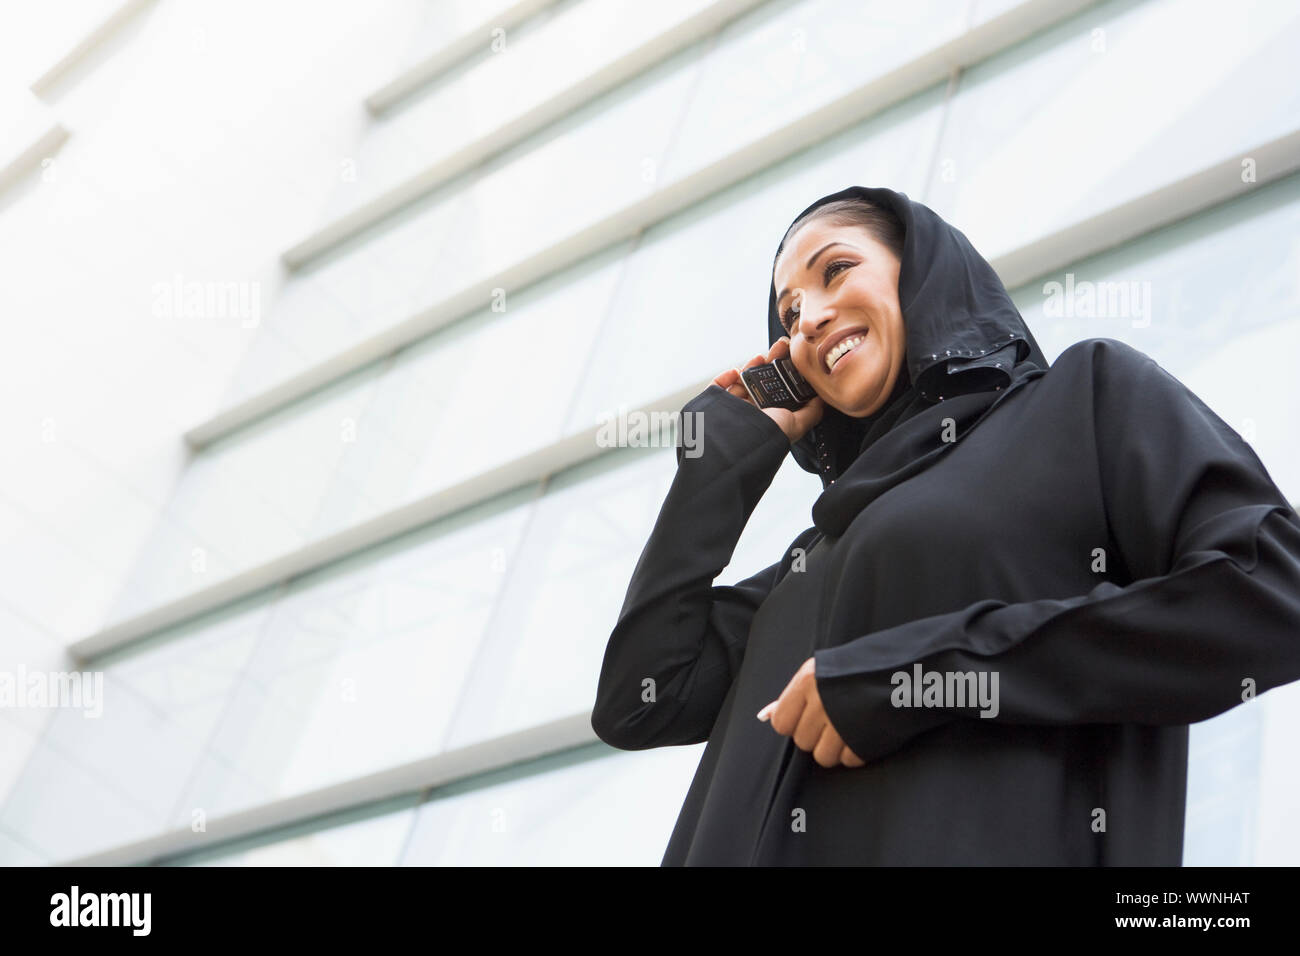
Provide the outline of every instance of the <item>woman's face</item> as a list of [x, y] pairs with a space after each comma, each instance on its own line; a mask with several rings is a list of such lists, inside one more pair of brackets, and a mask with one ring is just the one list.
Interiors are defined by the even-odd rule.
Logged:
[[790, 338], [791, 357], [797, 369], [829, 405], [852, 417], [864, 417], [877, 411], [892, 392], [905, 362], [905, 328], [898, 298], [899, 259], [861, 226], [840, 226], [814, 219], [792, 236], [774, 267], [774, 289], [778, 292], [777, 310]]

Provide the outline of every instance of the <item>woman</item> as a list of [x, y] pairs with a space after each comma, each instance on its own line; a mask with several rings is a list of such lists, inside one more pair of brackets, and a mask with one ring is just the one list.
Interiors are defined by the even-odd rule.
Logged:
[[[950, 864], [1181, 865], [1189, 725], [1300, 677], [1300, 521], [1249, 446], [1193, 394], [1147, 356], [1111, 338], [1086, 339], [1065, 350], [1049, 367], [996, 274], [962, 234], [925, 206], [889, 189], [852, 187], [819, 199], [795, 220], [777, 250], [769, 299], [769, 353], [750, 365], [788, 354], [818, 395], [799, 411], [758, 408], [730, 369], [682, 409], [702, 416], [702, 455], [678, 458], [677, 474], [633, 576], [604, 658], [591, 725], [603, 741], [626, 750], [708, 741], [664, 857], [663, 865]], [[787, 452], [823, 480], [809, 526], [775, 564], [732, 586], [712, 586]]]

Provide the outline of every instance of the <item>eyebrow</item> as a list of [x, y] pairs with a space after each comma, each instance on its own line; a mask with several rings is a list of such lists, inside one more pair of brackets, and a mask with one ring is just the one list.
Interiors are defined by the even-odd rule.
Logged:
[[[805, 267], [807, 269], [811, 269], [818, 257], [829, 248], [836, 245], [844, 245], [856, 249], [850, 244], [837, 240], [829, 243], [822, 247], [813, 254], [808, 261]], [[777, 297], [778, 303], [792, 290], [788, 287], [781, 291]]]

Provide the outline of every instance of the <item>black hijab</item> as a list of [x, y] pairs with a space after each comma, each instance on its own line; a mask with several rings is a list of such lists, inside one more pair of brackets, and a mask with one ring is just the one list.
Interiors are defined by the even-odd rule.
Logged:
[[[821, 422], [791, 446], [791, 454], [803, 469], [820, 475], [824, 491], [812, 509], [814, 522], [824, 533], [838, 536], [866, 505], [885, 490], [928, 466], [950, 446], [963, 438], [993, 407], [1026, 382], [1047, 372], [1048, 364], [997, 274], [961, 232], [926, 206], [890, 189], [853, 186], [821, 198], [796, 215], [791, 224], [815, 208], [840, 199], [859, 198], [893, 211], [904, 227], [904, 246], [899, 275], [899, 301], [905, 327], [905, 367], [885, 405], [868, 417], [855, 419], [827, 405]], [[769, 345], [786, 334], [777, 315], [775, 285], [770, 283], [768, 319]]]

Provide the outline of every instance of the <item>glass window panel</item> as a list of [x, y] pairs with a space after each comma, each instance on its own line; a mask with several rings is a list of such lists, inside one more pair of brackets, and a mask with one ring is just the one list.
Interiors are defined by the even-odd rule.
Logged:
[[[617, 283], [625, 270], [630, 243], [621, 243], [582, 263], [517, 292], [505, 291], [502, 313], [488, 309], [468, 317], [402, 352], [383, 380], [361, 427], [386, 429], [409, 464], [403, 498], [453, 484], [548, 444], [565, 434], [565, 420], [575, 391], [591, 365], [603, 360], [592, 352], [599, 324], [608, 316]], [[390, 468], [383, 459], [356, 454], [349, 447], [342, 468], [370, 497], [395, 499], [370, 489]]]
[[560, 438], [573, 394], [586, 369], [597, 327], [606, 315], [631, 244], [624, 243], [500, 300], [503, 311], [485, 309], [405, 349], [389, 362], [374, 364], [202, 450], [181, 476], [174, 495], [132, 571], [109, 620], [115, 620], [185, 594], [511, 460]]
[[993, 19], [1022, 4], [1023, 0], [972, 0], [972, 10], [970, 20], [970, 27], [973, 28]]
[[[1295, 376], [1292, 357], [1300, 353], [1300, 313], [1294, 311], [1284, 320], [1253, 332], [1244, 332], [1212, 356], [1207, 355], [1200, 362], [1177, 373], [1184, 383], [1249, 442], [1280, 489], [1294, 503], [1300, 496], [1300, 450], [1295, 441], [1294, 423], [1296, 411], [1300, 409], [1300, 379]], [[1224, 376], [1225, 369], [1237, 370], [1233, 376]], [[1242, 379], [1249, 379], [1249, 388], [1244, 388]]]
[[[534, 492], [525, 489], [300, 580], [272, 605], [257, 597], [172, 633], [163, 633], [95, 662], [104, 671], [103, 716], [93, 719], [71, 710], [54, 711], [44, 736], [15, 772], [0, 817], [0, 831], [20, 835], [27, 849], [55, 860], [78, 856], [173, 827], [189, 826], [197, 811], [210, 818], [274, 798], [348, 779], [436, 752], [501, 580]], [[52, 787], [62, 792], [53, 805], [41, 796]], [[79, 814], [77, 827], [60, 822], [65, 814]]]
[[259, 308], [267, 311], [267, 303], [273, 303], [268, 315], [259, 314], [257, 327], [218, 407], [225, 408], [257, 393], [282, 376], [284, 368], [303, 367], [310, 364], [315, 354], [309, 344], [317, 335], [334, 342], [362, 338], [363, 328], [355, 311], [348, 309], [324, 284], [290, 275], [282, 285], [262, 301]]
[[663, 175], [664, 182], [676, 181], [728, 155], [740, 145], [754, 142], [960, 35], [964, 30], [968, 4], [946, 0], [899, 3], [894, 0], [814, 0], [797, 4], [767, 4], [725, 28], [707, 59]]
[[[41, 671], [63, 671], [71, 669], [70, 658], [61, 639], [36, 624], [35, 619], [19, 612], [6, 602], [0, 602], [0, 673], [17, 674], [21, 668], [28, 672]], [[0, 709], [0, 716], [35, 737], [44, 733], [51, 711], [41, 708], [8, 707]], [[0, 804], [3, 800], [3, 772], [0, 770]], [[6, 583], [11, 585], [12, 579], [6, 567]], [[6, 600], [10, 598], [10, 592], [6, 592]]]
[[516, 558], [510, 563], [500, 605], [462, 690], [456, 714], [444, 746], [455, 748], [578, 712], [592, 706], [603, 652], [635, 565], [672, 478], [676, 458], [671, 447], [619, 448], [554, 478], [531, 518]]
[[6, 832], [0, 826], [0, 865], [7, 866], [42, 866], [49, 865], [54, 862], [34, 851], [24, 843], [21, 837]]
[[460, 866], [469, 865], [547, 866], [552, 865], [659, 865], [704, 746], [673, 747], [635, 753], [619, 752], [600, 744], [552, 755], [435, 790], [431, 799], [411, 810], [412, 796], [340, 815], [343, 822], [309, 823], [164, 861], [169, 865], [259, 866], [352, 865]]
[[27, 761], [22, 776], [11, 790], [0, 814], [0, 830], [27, 850], [57, 862], [144, 837], [157, 830], [157, 822], [150, 808], [142, 806], [119, 787], [117, 776], [107, 777], [89, 770], [51, 746], [38, 746]]
[[58, 670], [103, 672], [100, 717], [86, 716], [82, 709], [49, 708], [47, 725], [0, 810], [0, 826], [20, 836], [29, 848], [54, 860], [62, 860], [135, 839], [164, 829], [251, 651], [267, 612], [266, 605], [248, 601], [198, 621], [177, 632], [164, 634], [81, 667], [63, 662]]
[[1300, 45], [1300, 5], [1273, 2], [1248, 4], [1227, 17], [1213, 0], [1134, 2], [1115, 0], [1096, 6], [965, 72], [948, 117], [930, 190], [931, 207], [962, 229], [987, 258], [992, 258], [1227, 158], [1242, 159], [1257, 144], [1293, 132], [1300, 121], [1300, 86], [1295, 81], [1295, 51]]
[[791, 457], [787, 456], [768, 489], [753, 512], [737, 544], [732, 561], [715, 582], [719, 584], [734, 583], [752, 575], [780, 560], [798, 535], [813, 525], [811, 511], [823, 488], [817, 476], [803, 470]]
[[[201, 451], [186, 468], [126, 584], [110, 619], [120, 619], [202, 587], [335, 531], [359, 511], [357, 489], [336, 479], [340, 460], [351, 443], [372, 454], [383, 441], [383, 432], [355, 427], [373, 394], [382, 366], [374, 365], [328, 387], [281, 415], [257, 422]], [[353, 499], [340, 517], [339, 499], [349, 496]]]
[[276, 602], [266, 628], [212, 734], [205, 763], [181, 805], [175, 825], [187, 822], [190, 808], [201, 807], [210, 815], [228, 813], [256, 802], [284, 797], [437, 753], [476, 648], [516, 549], [535, 489], [525, 488], [360, 554], [294, 582]]
[[[6, 797], [20, 776], [38, 741], [38, 733], [11, 719], [9, 712], [11, 708], [0, 709], [0, 807], [4, 804]], [[5, 864], [4, 858], [0, 855], [0, 864]]]
[[26, 87], [65, 56], [120, 5], [114, 0], [64, 0], [55, 6], [25, 5], [7, 10], [10, 28], [0, 44], [0, 79], [7, 88]]
[[415, 815], [416, 796], [388, 800], [378, 807], [368, 807], [333, 816], [327, 825], [314, 821], [205, 850], [185, 854], [162, 861], [163, 865], [235, 866], [390, 866], [396, 864], [409, 834]]
[[[58, 538], [34, 519], [28, 511], [0, 496], [0, 553], [7, 556], [3, 564], [6, 600], [14, 612], [29, 621], [39, 621], [48, 632], [67, 640], [82, 636], [98, 625], [113, 580], [107, 572], [82, 552], [75, 542]], [[69, 582], [77, 582], [77, 600], [69, 600]], [[49, 573], [52, 568], [58, 568], [59, 574]]]
[[217, 410], [228, 408], [254, 395], [284, 377], [286, 369], [302, 368], [310, 364], [310, 356], [282, 334], [268, 321], [260, 321], [258, 326], [249, 333], [246, 347], [218, 405]]
[[[603, 744], [538, 761], [541, 773], [518, 768], [492, 776], [501, 782], [475, 782], [474, 789], [448, 788], [420, 807], [402, 865], [433, 866], [659, 865], [704, 746], [670, 747], [635, 753], [612, 751]], [[610, 754], [586, 760], [590, 753]]]
[[[646, 171], [660, 164], [698, 65], [698, 51], [685, 51], [464, 176], [458, 178], [297, 271], [265, 320], [306, 360], [280, 370], [262, 388], [300, 371], [303, 364], [325, 360], [361, 337], [378, 332], [521, 259], [547, 249], [560, 240], [651, 192], [656, 186]], [[333, 319], [321, 327], [314, 320], [316, 304], [323, 297], [354, 318], [355, 324]], [[269, 353], [257, 359], [262, 374], [287, 351], [268, 344]], [[312, 283], [320, 295], [294, 295], [289, 292], [296, 283]], [[242, 376], [240, 389], [253, 383]]]
[[456, 190], [455, 241], [448, 244], [436, 270], [425, 270], [426, 284], [420, 288], [422, 298], [431, 299], [487, 276], [505, 265], [543, 251], [587, 225], [600, 220], [652, 192], [656, 184], [646, 171], [660, 164], [698, 69], [698, 51], [692, 47], [610, 94], [570, 114], [538, 137], [520, 144]]
[[1300, 859], [1300, 828], [1295, 811], [1296, 794], [1300, 793], [1300, 767], [1294, 759], [1296, 727], [1300, 727], [1300, 684], [1295, 683], [1270, 691], [1256, 700], [1264, 709], [1260, 756], [1260, 803], [1256, 832], [1255, 866], [1294, 866]]
[[1190, 730], [1186, 819], [1183, 866], [1248, 866], [1254, 863], [1255, 824], [1259, 793], [1260, 739], [1262, 728], [1262, 708], [1242, 705], [1216, 717], [1193, 725]]
[[[238, 566], [234, 560], [214, 547], [208, 538], [177, 518], [170, 502], [163, 510], [109, 611], [104, 617], [87, 628], [87, 633], [107, 624], [125, 619], [233, 574]], [[268, 525], [260, 528], [258, 534], [270, 550], [292, 547], [294, 539], [282, 525], [272, 519]]]
[[492, 38], [485, 32], [481, 57], [433, 82], [396, 105], [369, 128], [359, 148], [356, 187], [338, 190], [333, 216], [355, 207], [457, 152], [466, 145], [522, 117], [568, 87], [614, 64], [640, 45], [711, 4], [713, 0], [661, 0], [655, 3], [628, 3], [624, 0], [586, 0], [558, 4], [504, 34], [505, 48], [491, 53]]

